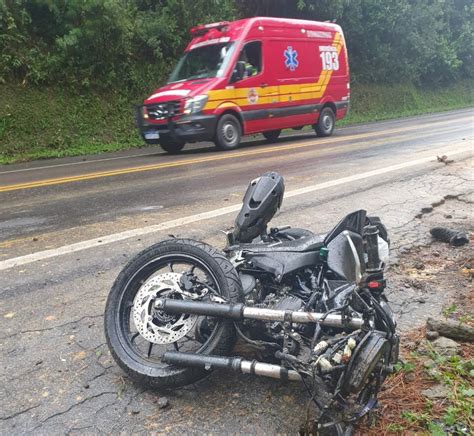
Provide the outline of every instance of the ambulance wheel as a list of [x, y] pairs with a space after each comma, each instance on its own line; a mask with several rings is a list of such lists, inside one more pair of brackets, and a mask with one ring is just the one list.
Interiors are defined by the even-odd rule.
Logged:
[[262, 133], [268, 142], [275, 142], [278, 138], [281, 132], [281, 129], [277, 129], [279, 130], [275, 130], [264, 132]]
[[321, 112], [317, 123], [314, 127], [316, 132], [318, 136], [327, 137], [325, 136], [330, 136], [333, 132], [335, 125], [335, 115], [333, 111], [330, 107], [325, 107]]
[[167, 153], [174, 154], [179, 153], [183, 148], [185, 144], [184, 142], [175, 141], [168, 139], [161, 139], [160, 141], [160, 145], [162, 149], [166, 151]]
[[221, 150], [230, 150], [234, 149], [238, 147], [240, 143], [242, 135], [242, 129], [239, 121], [234, 115], [230, 114], [224, 114], [219, 120], [217, 124], [215, 137], [214, 142], [217, 148]]

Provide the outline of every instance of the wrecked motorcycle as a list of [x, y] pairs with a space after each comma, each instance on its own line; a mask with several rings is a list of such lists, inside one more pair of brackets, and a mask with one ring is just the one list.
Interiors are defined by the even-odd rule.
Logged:
[[[182, 386], [198, 381], [214, 369], [225, 369], [239, 372], [302, 382], [317, 410], [316, 422], [320, 433], [347, 434], [353, 423], [376, 406], [377, 391], [397, 360], [399, 339], [394, 318], [384, 294], [385, 285], [384, 270], [388, 257], [389, 238], [385, 227], [377, 217], [368, 216], [363, 209], [347, 215], [326, 236], [297, 228], [268, 228], [268, 224], [283, 203], [284, 181], [278, 173], [270, 172], [250, 182], [233, 230], [227, 232], [227, 244], [223, 252], [199, 241], [173, 238], [156, 244], [141, 252], [126, 265], [112, 287], [105, 310], [105, 332], [110, 350], [117, 363], [136, 381], [157, 388]], [[259, 350], [260, 361], [237, 356], [230, 357], [237, 339]]]

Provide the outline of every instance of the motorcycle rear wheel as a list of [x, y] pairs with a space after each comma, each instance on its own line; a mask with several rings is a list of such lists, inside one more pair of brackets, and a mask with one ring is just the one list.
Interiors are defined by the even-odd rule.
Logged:
[[[118, 276], [111, 290], [106, 304], [104, 320], [105, 333], [108, 345], [112, 355], [121, 368], [137, 383], [153, 388], [161, 388], [176, 387], [191, 384], [208, 375], [209, 371], [192, 368], [181, 368], [162, 363], [160, 357], [166, 350], [188, 351], [204, 354], [226, 355], [231, 352], [235, 343], [235, 330], [232, 322], [227, 320], [209, 319], [211, 327], [205, 336], [196, 334], [197, 322], [191, 327], [189, 322], [185, 336], [173, 341], [174, 334], [180, 334], [180, 329], [170, 330], [169, 343], [164, 344], [153, 342], [156, 338], [153, 334], [175, 322], [175, 326], [179, 325], [175, 318], [180, 316], [181, 325], [186, 316], [178, 315], [172, 316], [154, 311], [153, 293], [158, 293], [155, 298], [166, 297], [172, 294], [172, 298], [188, 298], [181, 296], [178, 283], [167, 285], [160, 285], [160, 276], [175, 279], [183, 276], [179, 269], [181, 265], [191, 265], [192, 274], [199, 274], [209, 287], [213, 289], [228, 302], [240, 302], [242, 298], [241, 282], [234, 268], [221, 252], [206, 244], [188, 239], [174, 239], [161, 242], [150, 247], [140, 253], [128, 263]], [[153, 328], [141, 332], [135, 316], [137, 298], [147, 302], [150, 311], [148, 324]], [[149, 292], [149, 296], [141, 297], [144, 291]], [[158, 288], [151, 287], [156, 281]], [[178, 343], [183, 340], [180, 350]], [[188, 293], [194, 291], [187, 288]], [[164, 289], [164, 294], [158, 294]]]

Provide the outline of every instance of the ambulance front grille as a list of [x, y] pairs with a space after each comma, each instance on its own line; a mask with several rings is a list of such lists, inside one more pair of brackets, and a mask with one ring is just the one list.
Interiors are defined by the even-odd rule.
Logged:
[[161, 120], [181, 114], [181, 101], [169, 101], [157, 104], [147, 105], [147, 112], [150, 118], [154, 120]]

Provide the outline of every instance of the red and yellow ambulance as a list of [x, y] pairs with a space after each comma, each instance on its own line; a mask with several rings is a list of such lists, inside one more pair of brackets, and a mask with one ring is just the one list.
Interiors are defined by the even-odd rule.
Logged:
[[336, 120], [343, 118], [348, 110], [350, 98], [349, 70], [347, 52], [341, 26], [331, 23], [289, 19], [255, 17], [231, 22], [222, 22], [198, 26], [191, 29], [192, 39], [171, 75], [167, 84], [154, 92], [137, 110], [137, 120], [141, 135], [148, 144], [159, 144], [168, 152], [179, 152], [187, 142], [213, 140], [219, 149], [228, 150], [237, 148], [243, 135], [261, 133], [270, 141], [275, 141], [283, 129], [290, 128], [299, 129], [306, 125], [313, 125], [318, 136], [328, 136], [332, 134]]

